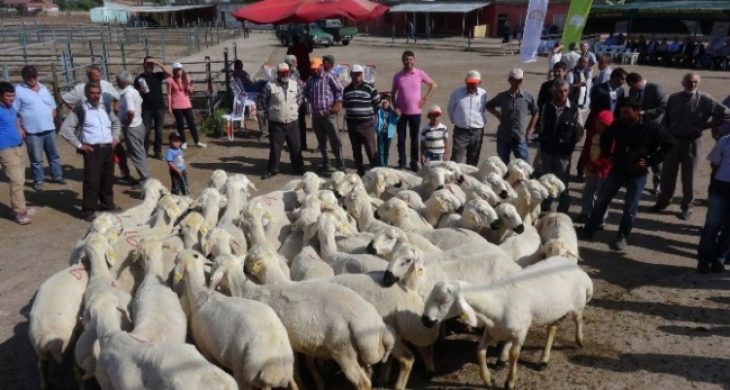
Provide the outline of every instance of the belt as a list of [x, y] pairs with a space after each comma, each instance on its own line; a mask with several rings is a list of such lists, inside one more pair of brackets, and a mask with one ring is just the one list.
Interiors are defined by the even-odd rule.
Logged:
[[467, 127], [455, 126], [457, 129], [470, 131], [483, 130], [483, 127], [477, 128], [471, 128]]
[[93, 144], [89, 146], [91, 146], [95, 148], [98, 148], [112, 146], [112, 143], [102, 143], [98, 144]]

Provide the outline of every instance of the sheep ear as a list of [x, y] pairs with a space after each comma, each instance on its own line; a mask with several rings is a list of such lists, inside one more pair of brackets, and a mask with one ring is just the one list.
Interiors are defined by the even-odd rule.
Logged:
[[462, 294], [459, 294], [456, 301], [458, 311], [461, 313], [460, 320], [469, 326], [473, 327], [477, 327], [478, 323], [476, 313], [472, 307], [468, 304]]
[[219, 199], [219, 207], [224, 207], [227, 205], [228, 199], [226, 195], [221, 195], [221, 196]]
[[210, 277], [209, 288], [213, 290], [215, 290], [222, 280], [224, 273], [222, 269], [222, 267], [218, 267], [212, 274]]
[[247, 186], [251, 191], [256, 192], [258, 191], [254, 183], [250, 181], [248, 181]]
[[242, 244], [241, 246], [241, 243], [234, 239], [231, 239], [230, 242], [231, 249], [234, 254], [241, 253], [244, 249]]
[[109, 266], [111, 267], [115, 264], [117, 259], [114, 251], [113, 248], [109, 248], [106, 252], [105, 254], [106, 260]]
[[129, 312], [125, 306], [119, 303], [118, 303], [116, 307], [116, 309], [122, 313], [123, 317], [124, 320], [128, 321], [129, 324], [133, 323], [131, 316]]

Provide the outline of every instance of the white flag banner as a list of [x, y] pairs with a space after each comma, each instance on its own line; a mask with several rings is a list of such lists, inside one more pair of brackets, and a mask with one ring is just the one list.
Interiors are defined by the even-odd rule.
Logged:
[[537, 61], [537, 52], [540, 44], [543, 27], [548, 5], [548, 0], [530, 0], [527, 13], [522, 39], [520, 51], [520, 59], [521, 63], [530, 63]]

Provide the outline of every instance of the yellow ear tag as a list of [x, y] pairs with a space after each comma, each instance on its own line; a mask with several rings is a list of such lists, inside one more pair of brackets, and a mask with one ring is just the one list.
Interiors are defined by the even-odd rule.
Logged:
[[260, 262], [257, 262], [253, 264], [251, 268], [252, 268], [252, 273], [254, 274], [258, 274], [261, 270], [261, 266]]
[[466, 323], [470, 322], [470, 315], [467, 313], [465, 312], [461, 314], [460, 319], [461, 320]]
[[118, 239], [118, 235], [117, 232], [113, 232], [115, 231], [111, 232], [110, 237], [111, 241], [115, 241]]
[[265, 218], [270, 220], [270, 222], [275, 222], [275, 219], [271, 212], [266, 212], [264, 215]]
[[203, 235], [207, 235], [207, 234], [209, 230], [207, 226], [202, 226], [200, 230]]
[[176, 271], [175, 273], [174, 271], [173, 279], [174, 283], [177, 283], [181, 281], [183, 277], [182, 273]]
[[110, 250], [106, 252], [106, 255], [109, 261], [111, 262], [115, 262], [116, 260], [116, 255], [114, 251], [112, 250]]
[[417, 276], [423, 276], [424, 272], [425, 274], [425, 269], [423, 268], [418, 268], [416, 272]]

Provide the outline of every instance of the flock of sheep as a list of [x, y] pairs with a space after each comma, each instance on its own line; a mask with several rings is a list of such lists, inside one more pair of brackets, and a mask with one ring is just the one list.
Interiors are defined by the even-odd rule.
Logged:
[[[427, 164], [418, 174], [386, 168], [374, 168], [363, 177], [339, 172], [325, 180], [310, 172], [271, 193], [254, 197], [255, 185], [244, 175], [213, 171], [209, 185], [195, 198], [171, 195], [157, 179], [146, 182], [144, 202], [120, 214], [99, 214], [72, 252], [69, 267], [48, 278], [37, 291], [30, 315], [29, 337], [37, 353], [41, 387], [49, 388], [48, 365], [51, 358], [60, 362], [66, 351], [73, 351], [75, 373], [80, 385], [94, 376], [103, 389], [231, 389], [303, 387], [299, 373], [306, 366], [318, 389], [326, 387], [320, 371], [331, 359], [357, 389], [371, 389], [372, 366], [383, 363], [378, 380], [397, 389], [405, 389], [417, 352], [430, 375], [435, 371], [433, 351], [443, 321], [455, 318], [471, 327], [485, 328], [477, 349], [481, 377], [488, 387], [494, 385], [486, 363], [486, 346], [504, 341], [500, 362], [509, 361], [508, 389], [515, 388], [517, 361], [530, 325], [548, 325], [548, 334], [540, 365], [547, 365], [558, 321], [569, 315], [574, 319], [576, 344], [583, 345], [582, 313], [593, 292], [592, 280], [580, 269], [577, 239], [569, 216], [559, 213], [541, 213], [541, 202], [555, 197], [566, 188], [553, 174], [530, 180], [533, 168], [520, 159], [506, 166], [494, 156], [475, 167], [449, 162]], [[390, 360], [398, 361], [398, 376], [393, 383], [388, 377]]]

